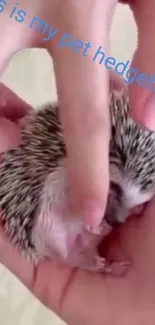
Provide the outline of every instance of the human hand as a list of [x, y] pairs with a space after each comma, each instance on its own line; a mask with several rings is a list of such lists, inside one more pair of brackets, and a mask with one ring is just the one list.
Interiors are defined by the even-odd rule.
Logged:
[[[68, 164], [73, 196], [73, 202], [79, 213], [84, 216], [86, 223], [99, 223], [103, 215], [107, 197], [109, 175], [108, 174], [108, 155], [109, 133], [108, 90], [108, 81], [107, 70], [95, 63], [87, 57], [87, 59], [70, 51], [67, 48], [57, 49], [58, 40], [57, 36], [47, 42], [43, 42], [43, 37], [39, 33], [32, 29], [24, 22], [20, 24], [13, 19], [9, 19], [10, 9], [14, 2], [10, 0], [9, 5], [1, 15], [0, 28], [4, 31], [1, 36], [0, 71], [1, 73], [14, 53], [26, 47], [46, 47], [54, 60], [60, 108], [60, 115], [64, 129], [64, 137], [68, 153]], [[28, 1], [22, 0], [19, 7], [26, 10], [31, 17], [35, 16], [39, 17], [53, 26], [53, 28], [59, 28], [63, 35], [66, 31], [75, 37], [92, 43], [92, 51], [104, 40], [104, 50], [108, 53], [109, 27], [117, 0], [100, 0], [96, 2], [88, 0], [81, 4], [77, 0], [73, 2], [69, 0], [63, 4], [61, 0], [57, 1], [46, 1], [46, 7], [42, 0]], [[129, 0], [124, 2], [130, 2], [139, 30], [139, 45], [133, 60], [133, 66], [146, 73], [152, 75], [154, 64], [154, 10], [155, 2], [152, 0], [147, 1], [143, 0]], [[129, 85], [129, 91], [132, 115], [137, 121], [149, 127], [153, 128], [154, 122], [152, 105], [154, 96], [149, 89], [142, 88], [135, 83]], [[143, 41], [145, 37], [145, 46]]]
[[[0, 232], [0, 262], [10, 269], [41, 302], [56, 313], [69, 324], [76, 325], [99, 325], [104, 323], [111, 325], [127, 325], [148, 324], [153, 325], [155, 321], [155, 312], [154, 308], [155, 300], [155, 294], [154, 290], [155, 282], [155, 238], [154, 234], [155, 224], [154, 212], [155, 208], [155, 200], [147, 207], [142, 216], [134, 217], [118, 230], [115, 230], [107, 240], [102, 243], [100, 250], [106, 257], [116, 260], [128, 260], [132, 263], [128, 274], [123, 278], [116, 278], [95, 273], [78, 270], [49, 261], [43, 262], [36, 268], [21, 257], [9, 242], [1, 227]], [[27, 106], [9, 91], [1, 85], [0, 90], [0, 126], [0, 152], [7, 150], [19, 141], [19, 118], [26, 113], [27, 109], [32, 109]], [[3, 106], [1, 106], [2, 99]]]
[[48, 41], [43, 41], [44, 36], [33, 28], [29, 28], [29, 24], [26, 19], [23, 23], [19, 23], [13, 18], [9, 18], [10, 12], [15, 4], [13, 0], [8, 0], [8, 5], [1, 14], [0, 27], [2, 31], [0, 41], [1, 52], [0, 55], [0, 74], [4, 70], [12, 55], [18, 51], [26, 47], [45, 47], [53, 57], [58, 91], [58, 95], [60, 110], [60, 115], [64, 130], [64, 137], [68, 153], [68, 165], [73, 197], [72, 202], [74, 207], [80, 215], [83, 215], [86, 223], [90, 224], [94, 222], [96, 226], [103, 216], [107, 198], [109, 173], [108, 172], [109, 119], [108, 102], [108, 80], [107, 69], [93, 62], [92, 57], [99, 45], [104, 41], [104, 52], [108, 53], [109, 33], [110, 29], [109, 27], [117, 0], [102, 0], [94, 1], [86, 0], [83, 2], [68, 0], [63, 3], [62, 0], [46, 0], [46, 6], [44, 0], [22, 0], [17, 7], [26, 11], [30, 21], [35, 16], [40, 18], [44, 21], [49, 23], [54, 29], [58, 28], [61, 32], [61, 36], [66, 32], [72, 35], [75, 39], [80, 39], [86, 42], [90, 41], [92, 45], [90, 52], [90, 56], [84, 57], [65, 47], [58, 49], [58, 43], [60, 39], [59, 33]]
[[155, 131], [155, 108], [154, 110], [155, 102], [155, 90], [152, 91], [155, 86], [155, 59], [154, 61], [155, 53], [155, 43], [154, 39], [155, 23], [155, 0], [121, 0], [120, 2], [129, 4], [131, 8], [136, 21], [137, 26], [138, 30], [138, 45], [132, 60], [131, 66], [139, 71], [139, 73], [144, 73], [150, 78], [154, 73], [154, 76], [147, 90], [146, 86], [141, 87], [134, 81], [129, 87], [130, 104], [132, 117], [141, 125], [151, 129]]

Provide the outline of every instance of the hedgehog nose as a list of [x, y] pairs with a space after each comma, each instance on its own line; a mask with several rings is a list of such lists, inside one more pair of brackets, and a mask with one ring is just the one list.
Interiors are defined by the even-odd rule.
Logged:
[[116, 227], [120, 225], [121, 223], [119, 219], [119, 215], [120, 207], [122, 206], [123, 192], [123, 191], [120, 185], [119, 184], [112, 181], [110, 183], [109, 193], [106, 210], [105, 214], [104, 219], [107, 223], [109, 225], [112, 227]]

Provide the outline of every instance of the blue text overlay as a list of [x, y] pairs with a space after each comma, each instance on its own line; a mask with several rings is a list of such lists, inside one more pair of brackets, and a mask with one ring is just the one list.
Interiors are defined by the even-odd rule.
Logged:
[[[130, 62], [128, 59], [125, 63], [123, 62], [117, 62], [115, 58], [111, 56], [106, 56], [101, 45], [99, 46], [93, 54], [89, 51], [92, 46], [90, 42], [85, 42], [79, 39], [74, 39], [73, 36], [68, 33], [61, 34], [61, 32], [58, 28], [54, 28], [45, 21], [38, 17], [33, 17], [29, 18], [26, 10], [20, 9], [20, 4], [18, 1], [13, 7], [11, 6], [9, 13], [9, 17], [19, 23], [23, 23], [23, 22], [27, 23], [27, 26], [37, 32], [40, 32], [43, 36], [43, 41], [48, 41], [53, 38], [57, 35], [60, 35], [58, 42], [58, 48], [70, 48], [73, 52], [83, 56], [83, 57], [87, 57], [88, 55], [92, 55], [92, 60], [98, 64], [104, 65], [106, 69], [111, 70], [113, 69], [117, 74], [123, 76], [124, 81], [128, 84], [132, 84], [135, 81], [140, 87], [144, 87], [148, 90], [151, 86], [153, 92], [155, 92], [155, 88], [153, 83], [155, 82], [155, 74], [152, 74], [150, 77], [144, 73], [139, 72], [137, 69], [130, 67]], [[0, 13], [4, 13], [5, 9], [9, 7], [9, 3], [5, 0], [0, 0]]]

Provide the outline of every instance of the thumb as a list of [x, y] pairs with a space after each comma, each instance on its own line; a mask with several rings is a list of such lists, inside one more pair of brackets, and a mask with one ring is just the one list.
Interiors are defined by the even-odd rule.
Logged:
[[[138, 29], [138, 47], [133, 58], [131, 66], [137, 69], [136, 82], [132, 83], [129, 88], [129, 92], [131, 112], [133, 118], [139, 123], [143, 126], [153, 130], [155, 130], [155, 66], [155, 37], [154, 33], [155, 29], [155, 0], [149, 0], [147, 1], [143, 0], [132, 1], [132, 8], [136, 21]], [[137, 78], [141, 73], [141, 77]]]
[[28, 111], [32, 109], [32, 108], [9, 89], [4, 85], [0, 82], [0, 153], [7, 151], [13, 147], [18, 145], [20, 137], [20, 128], [19, 123], [20, 119], [26, 115]]
[[91, 46], [86, 53], [86, 56], [82, 55], [83, 50], [79, 53], [74, 53], [71, 47], [55, 48], [55, 59], [54, 63], [60, 108], [60, 115], [64, 130], [64, 137], [67, 149], [69, 174], [71, 182], [72, 191], [73, 205], [84, 217], [86, 224], [97, 226], [103, 216], [107, 198], [108, 186], [108, 173], [109, 121], [108, 98], [108, 76], [107, 69], [100, 62], [102, 54], [99, 54], [95, 62], [92, 60], [100, 45], [104, 42], [102, 51], [107, 54], [108, 50], [109, 36], [109, 25], [111, 21], [113, 10], [118, 0], [111, 0], [107, 1], [99, 1], [95, 2], [85, 1], [81, 11], [81, 7], [76, 0], [73, 7], [72, 1], [68, 1], [69, 5], [67, 9], [65, 3], [65, 14], [69, 13], [66, 19], [67, 24], [64, 27], [65, 21], [64, 19], [62, 29], [66, 29], [78, 44], [82, 40], [83, 46], [90, 42]]
[[15, 123], [9, 120], [4, 117], [0, 117], [0, 153], [10, 150], [13, 147], [18, 145], [18, 141], [20, 136], [20, 131], [19, 129]]

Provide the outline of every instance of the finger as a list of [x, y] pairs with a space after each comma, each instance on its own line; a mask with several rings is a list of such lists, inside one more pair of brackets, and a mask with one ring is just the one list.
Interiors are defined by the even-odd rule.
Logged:
[[3, 117], [0, 117], [0, 153], [7, 151], [13, 147], [18, 145], [20, 137], [20, 130], [19, 125]]
[[15, 121], [23, 117], [32, 108], [28, 105], [5, 86], [1, 83], [0, 86], [0, 152], [3, 152], [8, 150], [14, 146], [18, 145], [20, 136], [20, 131], [19, 126]]
[[31, 106], [21, 99], [13, 92], [2, 83], [0, 83], [0, 116], [2, 116], [10, 120], [15, 121], [21, 118], [26, 115], [28, 111], [32, 109]]
[[[74, 5], [72, 9], [72, 1], [67, 2], [71, 5], [67, 9], [62, 6], [62, 11], [68, 12], [72, 18], [69, 24], [66, 21], [67, 31], [77, 39], [84, 40], [84, 43], [91, 41], [91, 46], [86, 57], [80, 53], [76, 54], [69, 48], [63, 47], [55, 50], [55, 63], [54, 61], [60, 108], [60, 113], [62, 122], [64, 129], [64, 137], [68, 154], [68, 165], [69, 173], [72, 189], [74, 205], [88, 224], [93, 223], [97, 225], [103, 216], [107, 198], [108, 186], [108, 165], [109, 125], [108, 96], [108, 79], [107, 70], [104, 66], [99, 64], [100, 57], [94, 63], [93, 58], [99, 46], [103, 43], [103, 52], [108, 53], [109, 33], [109, 25], [111, 21], [113, 10], [118, 0], [91, 2], [88, 9], [88, 1], [85, 2], [85, 7], [81, 16], [81, 8], [75, 0]], [[63, 19], [63, 28], [66, 23]]]
[[[138, 47], [133, 58], [131, 66], [137, 70], [137, 75], [134, 81], [129, 87], [129, 93], [131, 106], [131, 110], [132, 116], [136, 121], [142, 125], [151, 129], [155, 130], [155, 111], [154, 107], [155, 101], [155, 73], [154, 75], [155, 67], [154, 59], [155, 55], [155, 43], [154, 39], [155, 21], [154, 17], [155, 7], [155, 0], [149, 0], [147, 1], [143, 0], [138, 0], [132, 2], [132, 8], [136, 21], [138, 28]], [[141, 79], [141, 81], [138, 81], [138, 77], [141, 73], [145, 74]]]

